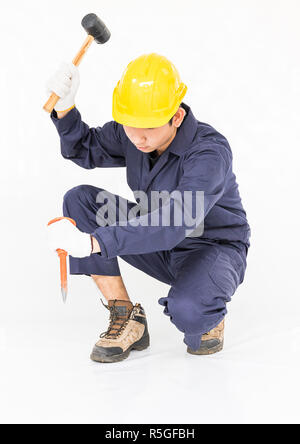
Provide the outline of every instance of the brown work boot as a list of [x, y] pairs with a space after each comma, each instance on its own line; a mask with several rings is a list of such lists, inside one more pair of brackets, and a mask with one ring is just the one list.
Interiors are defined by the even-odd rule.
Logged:
[[128, 357], [131, 350], [143, 350], [147, 348], [150, 343], [146, 317], [144, 310], [138, 302], [134, 307], [130, 301], [114, 300], [110, 300], [107, 305], [103, 304], [110, 312], [110, 322], [108, 330], [100, 335], [100, 339], [95, 346], [91, 355], [92, 361], [109, 363], [121, 361]]
[[207, 355], [214, 354], [221, 351], [223, 349], [224, 341], [224, 330], [225, 324], [224, 319], [218, 326], [202, 336], [202, 341], [201, 345], [199, 349], [195, 351], [188, 347], [187, 350], [188, 353], [199, 355]]

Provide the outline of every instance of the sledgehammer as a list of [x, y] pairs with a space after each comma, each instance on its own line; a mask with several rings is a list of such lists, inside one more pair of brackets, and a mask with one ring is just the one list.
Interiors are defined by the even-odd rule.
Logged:
[[[100, 19], [97, 15], [93, 14], [87, 14], [83, 19], [81, 24], [88, 34], [88, 36], [80, 50], [77, 54], [73, 60], [73, 64], [78, 67], [80, 63], [87, 50], [88, 50], [94, 40], [99, 44], [103, 44], [107, 42], [110, 38], [111, 34], [106, 26]], [[49, 99], [45, 105], [44, 105], [43, 109], [49, 113], [51, 113], [53, 110], [60, 97], [53, 93], [52, 93]]]

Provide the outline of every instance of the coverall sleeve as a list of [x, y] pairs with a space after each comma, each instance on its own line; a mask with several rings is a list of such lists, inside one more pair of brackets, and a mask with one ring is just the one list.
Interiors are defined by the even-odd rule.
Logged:
[[[174, 222], [174, 218], [170, 218], [171, 223], [170, 226], [164, 226], [161, 216], [163, 210], [164, 204], [157, 208], [152, 212], [139, 216], [134, 219], [130, 219], [130, 223], [125, 226], [118, 225], [118, 221], [113, 225], [97, 228], [93, 234], [100, 246], [102, 257], [109, 258], [131, 254], [144, 254], [164, 250], [169, 250], [173, 248], [187, 237], [187, 230], [191, 231], [196, 229], [203, 221], [205, 217], [211, 209], [220, 198], [224, 192], [226, 175], [229, 168], [228, 162], [224, 159], [218, 151], [210, 150], [202, 152], [191, 153], [184, 161], [184, 171], [180, 181], [177, 187], [178, 195], [183, 196], [185, 191], [190, 191], [192, 198], [192, 212], [194, 218], [194, 210], [196, 203], [196, 192], [200, 191], [204, 192], [203, 210], [200, 217], [195, 217], [195, 222], [191, 225], [187, 226], [184, 222], [183, 212], [186, 211], [181, 204], [181, 199], [171, 198], [167, 204], [172, 212], [174, 208], [182, 210], [182, 219], [183, 223], [178, 227]], [[151, 218], [153, 215], [155, 220], [159, 215], [159, 222], [158, 226], [151, 226]], [[139, 221], [140, 225], [134, 226]]]
[[86, 169], [93, 169], [97, 167], [122, 167], [126, 166], [126, 159], [123, 147], [121, 133], [121, 127], [117, 122], [113, 121], [106, 123], [103, 127], [91, 128], [82, 121], [80, 112], [74, 107], [64, 118], [58, 119], [55, 111], [52, 112], [51, 117], [60, 137], [61, 145], [61, 153], [64, 158], [72, 161], [78, 165]]

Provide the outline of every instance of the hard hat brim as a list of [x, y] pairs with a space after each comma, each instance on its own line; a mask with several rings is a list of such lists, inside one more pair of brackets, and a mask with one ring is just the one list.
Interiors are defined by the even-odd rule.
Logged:
[[174, 103], [171, 109], [169, 107], [167, 115], [164, 109], [163, 111], [153, 114], [150, 116], [141, 116], [130, 114], [126, 111], [125, 107], [121, 107], [119, 98], [118, 97], [118, 87], [115, 88], [113, 94], [113, 101], [112, 114], [113, 118], [116, 122], [126, 126], [138, 128], [155, 128], [163, 126], [167, 124], [170, 120], [176, 113], [187, 91], [187, 86], [182, 82], [174, 99]]

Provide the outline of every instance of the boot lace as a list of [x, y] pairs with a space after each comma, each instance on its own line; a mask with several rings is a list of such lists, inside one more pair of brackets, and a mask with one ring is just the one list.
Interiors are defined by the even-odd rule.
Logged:
[[[108, 330], [100, 334], [100, 338], [106, 338], [115, 339], [120, 336], [123, 331], [131, 318], [132, 313], [136, 313], [136, 307], [133, 307], [130, 311], [130, 312], [125, 315], [120, 314], [116, 309], [115, 305], [111, 306], [111, 307], [107, 304], [103, 304], [102, 298], [101, 301], [104, 307], [110, 311], [109, 324]], [[120, 328], [116, 328], [116, 325], [120, 326], [118, 327]], [[111, 332], [114, 331], [113, 333]]]

